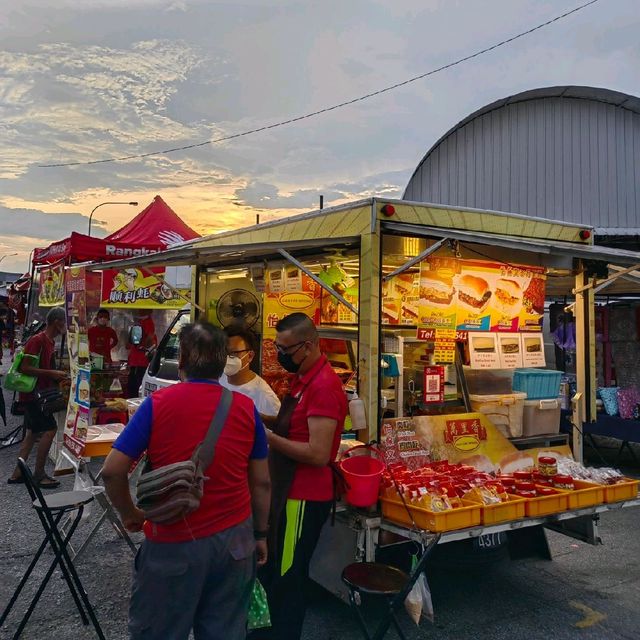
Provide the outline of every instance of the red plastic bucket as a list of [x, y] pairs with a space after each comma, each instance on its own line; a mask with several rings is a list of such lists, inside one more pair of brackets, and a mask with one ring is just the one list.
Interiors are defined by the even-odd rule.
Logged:
[[[351, 457], [345, 457], [338, 463], [347, 485], [345, 496], [346, 501], [350, 504], [357, 507], [368, 507], [373, 505], [377, 502], [381, 477], [385, 466], [382, 461], [370, 455], [355, 455]], [[352, 451], [365, 448], [371, 453], [378, 455], [376, 451], [367, 447], [359, 446], [345, 452], [344, 456], [348, 456]]]

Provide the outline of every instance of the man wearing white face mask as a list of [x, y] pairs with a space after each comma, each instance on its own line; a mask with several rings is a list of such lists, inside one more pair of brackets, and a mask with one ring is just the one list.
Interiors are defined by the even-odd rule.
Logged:
[[259, 413], [268, 423], [270, 418], [275, 418], [280, 408], [280, 401], [267, 382], [249, 368], [256, 354], [256, 341], [254, 336], [250, 331], [239, 329], [227, 329], [227, 363], [219, 380], [221, 385], [231, 390], [244, 394], [252, 399]]

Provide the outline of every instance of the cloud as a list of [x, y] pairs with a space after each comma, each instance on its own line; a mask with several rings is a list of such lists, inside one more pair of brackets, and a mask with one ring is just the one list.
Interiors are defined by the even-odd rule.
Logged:
[[[0, 228], [3, 237], [12, 236], [35, 239], [39, 241], [52, 241], [61, 239], [67, 236], [73, 231], [86, 233], [88, 226], [88, 217], [79, 213], [63, 213], [53, 214], [33, 209], [9, 208], [0, 204]], [[92, 235], [104, 235], [99, 228], [104, 224], [94, 219], [92, 223]]]
[[237, 204], [259, 209], [281, 210], [286, 209], [312, 209], [317, 208], [320, 195], [324, 196], [325, 206], [335, 205], [345, 201], [375, 195], [385, 196], [391, 198], [399, 198], [401, 194], [398, 184], [402, 183], [409, 175], [409, 169], [403, 171], [389, 172], [373, 176], [366, 177], [357, 182], [341, 183], [310, 189], [302, 189], [289, 192], [284, 192], [276, 185], [255, 181], [236, 191]]
[[[442, 134], [478, 107], [519, 91], [557, 84], [587, 84], [636, 93], [639, 58], [637, 0], [600, 3], [496, 51], [383, 95], [281, 128], [183, 152], [118, 163], [44, 170], [37, 163], [92, 159], [141, 153], [207, 140], [263, 126], [361, 95], [443, 65], [552, 17], [564, 9], [556, 3], [527, 0], [495, 0], [489, 12], [484, 3], [443, 0], [353, 0], [349, 2], [302, 3], [291, 0], [243, 0], [239, 3], [204, 0], [25, 0], [0, 6], [0, 203], [9, 209], [29, 209], [44, 215], [89, 210], [102, 201], [138, 200], [142, 207], [158, 193], [194, 228], [204, 233], [252, 222], [257, 209], [272, 217], [316, 207], [321, 193], [328, 204], [373, 194], [401, 194], [413, 168]], [[102, 215], [111, 231], [131, 218], [131, 210], [114, 208]]]

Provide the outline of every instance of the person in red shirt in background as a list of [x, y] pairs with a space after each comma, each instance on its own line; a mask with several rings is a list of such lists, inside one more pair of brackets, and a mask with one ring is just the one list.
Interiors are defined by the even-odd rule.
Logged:
[[102, 308], [98, 310], [96, 318], [96, 325], [90, 327], [88, 331], [89, 347], [91, 353], [95, 353], [104, 357], [104, 363], [112, 363], [111, 350], [118, 344], [118, 338], [114, 329], [109, 326], [110, 318], [109, 310]]
[[149, 350], [157, 345], [157, 339], [155, 333], [155, 326], [149, 310], [138, 310], [134, 312], [134, 324], [142, 327], [142, 338], [140, 344], [136, 345], [129, 343], [127, 347], [129, 351], [128, 360], [129, 373], [128, 380], [128, 398], [138, 397], [141, 383], [149, 361], [148, 354]]
[[339, 378], [320, 349], [318, 332], [312, 320], [303, 313], [292, 313], [277, 323], [275, 344], [280, 365], [289, 372], [296, 374], [290, 384], [290, 395], [284, 398], [272, 431], [267, 430], [270, 455], [272, 490], [269, 543], [269, 562], [264, 572], [264, 585], [268, 596], [272, 625], [271, 629], [252, 632], [251, 638], [267, 638], [271, 640], [298, 640], [301, 636], [306, 607], [306, 584], [310, 563], [323, 526], [328, 517], [335, 496], [333, 470], [347, 411], [346, 395]]

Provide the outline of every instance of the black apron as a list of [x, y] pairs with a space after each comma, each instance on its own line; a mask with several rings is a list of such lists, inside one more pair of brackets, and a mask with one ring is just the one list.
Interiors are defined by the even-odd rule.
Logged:
[[[296, 470], [297, 462], [272, 448], [269, 449], [269, 464], [272, 492], [268, 538], [270, 562], [272, 559], [278, 567], [280, 551], [278, 547], [278, 533], [281, 517], [285, 507]], [[312, 377], [295, 396], [288, 394], [283, 399], [272, 430], [277, 435], [287, 439], [290, 430], [292, 415], [299, 402], [301, 396], [312, 381], [329, 363], [325, 363]]]

